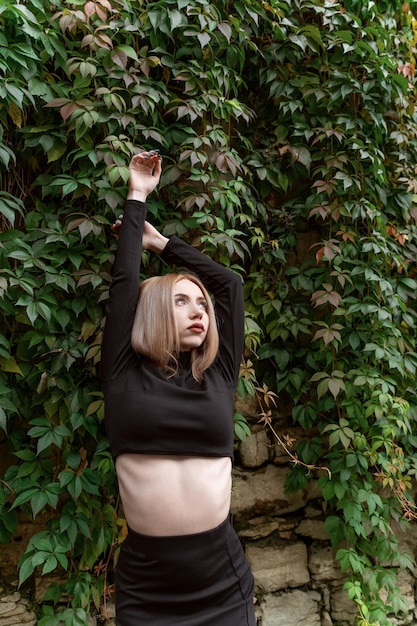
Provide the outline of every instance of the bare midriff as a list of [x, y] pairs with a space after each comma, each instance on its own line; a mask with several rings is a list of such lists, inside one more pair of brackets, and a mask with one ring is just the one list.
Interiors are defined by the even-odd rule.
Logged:
[[155, 536], [172, 536], [198, 533], [214, 528], [222, 523], [229, 513], [231, 493], [231, 459], [227, 457], [216, 458], [141, 454], [122, 454], [116, 458], [116, 465], [120, 494], [126, 519], [128, 526], [138, 533]]

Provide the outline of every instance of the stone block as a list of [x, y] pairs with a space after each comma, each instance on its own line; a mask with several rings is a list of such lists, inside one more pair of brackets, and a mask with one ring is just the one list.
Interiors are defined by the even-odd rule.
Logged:
[[234, 403], [234, 409], [236, 413], [240, 413], [245, 417], [250, 420], [256, 416], [256, 420], [258, 420], [259, 407], [258, 402], [255, 396], [251, 396], [249, 395], [244, 399], [236, 393]]
[[36, 618], [33, 612], [26, 609], [20, 605], [15, 605], [15, 610], [6, 615], [2, 616], [0, 614], [0, 626], [34, 626], [36, 623]]
[[20, 599], [21, 601], [21, 596], [19, 592], [16, 591], [2, 596], [0, 601], [0, 605], [1, 607], [1, 603], [14, 603], [19, 602]]
[[[405, 525], [394, 521], [392, 525], [393, 530], [399, 540], [399, 550], [410, 554], [417, 560], [417, 524], [414, 523]], [[417, 570], [414, 575], [417, 577]]]
[[296, 535], [310, 538], [314, 540], [324, 541], [329, 540], [329, 536], [324, 527], [324, 522], [320, 520], [303, 519], [295, 530]]
[[16, 591], [17, 592], [7, 593], [0, 598], [0, 626], [35, 626], [36, 622], [35, 614], [28, 608], [28, 602], [26, 599], [22, 598], [20, 593]]
[[0, 619], [0, 626], [36, 626], [37, 620], [34, 614], [26, 614], [23, 616], [13, 616], [9, 618]]
[[231, 511], [238, 518], [273, 514], [279, 516], [302, 509], [306, 503], [315, 497], [315, 491], [311, 486], [305, 491], [300, 490], [294, 493], [285, 493], [285, 480], [290, 469], [273, 465], [269, 465], [257, 471], [248, 471], [234, 470]]
[[343, 578], [343, 574], [339, 566], [335, 560], [335, 555], [333, 549], [329, 546], [324, 546], [313, 544], [310, 549], [309, 562], [309, 567], [313, 583], [316, 585], [321, 585], [324, 583], [329, 583], [334, 586], [336, 584], [341, 585]]
[[0, 618], [1, 618], [15, 612], [16, 610], [16, 606], [17, 606], [15, 602], [10, 602], [1, 600], [0, 605]]
[[246, 555], [250, 563], [255, 580], [255, 589], [257, 593], [269, 593], [287, 588], [302, 586], [310, 582], [310, 577], [307, 560], [307, 548], [303, 543], [299, 542], [294, 544], [285, 546], [265, 548], [254, 545], [249, 545], [246, 550]]
[[259, 467], [266, 463], [270, 456], [270, 443], [266, 432], [263, 428], [262, 430], [256, 430], [240, 444], [240, 455], [241, 461], [244, 467], [252, 468]]
[[341, 588], [337, 588], [331, 592], [330, 598], [331, 612], [331, 617], [334, 622], [343, 624], [343, 626], [348, 625], [352, 625], [355, 623], [355, 619], [357, 612], [356, 604], [348, 598], [347, 591]]
[[261, 605], [262, 617], [262, 626], [321, 626], [321, 598], [320, 594], [314, 591], [306, 591], [296, 590], [275, 595], [266, 595]]
[[277, 533], [280, 538], [289, 538], [291, 537], [295, 527], [295, 523], [287, 521], [285, 518], [277, 518], [261, 516], [248, 520], [243, 528], [238, 528], [238, 533], [241, 538], [255, 540], [267, 537], [273, 533]]

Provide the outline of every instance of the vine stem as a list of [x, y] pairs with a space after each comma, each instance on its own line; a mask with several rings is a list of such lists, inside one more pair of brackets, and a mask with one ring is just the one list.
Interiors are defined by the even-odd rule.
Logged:
[[[291, 458], [291, 462], [295, 465], [300, 465], [306, 468], [310, 472], [320, 470], [326, 471], [331, 480], [332, 476], [329, 468], [325, 466], [317, 466], [313, 464], [309, 464], [305, 463], [298, 458], [298, 456], [289, 449], [289, 445], [285, 443], [276, 431], [270, 422], [268, 420], [267, 424], [276, 439], [278, 443]], [[260, 421], [262, 421], [262, 417]], [[291, 444], [292, 446], [292, 439]]]
[[292, 464], [302, 466], [310, 472], [320, 470], [325, 471], [331, 480], [332, 475], [329, 468], [325, 466], [317, 466], [313, 464], [305, 463], [299, 459], [297, 455], [289, 449], [295, 440], [287, 436], [283, 438], [278, 434], [272, 425], [272, 412], [269, 407], [272, 405], [276, 407], [276, 402], [277, 394], [272, 391], [265, 384], [261, 387], [254, 387], [255, 392], [258, 403], [261, 410], [259, 422], [262, 422], [269, 427], [279, 445], [281, 446], [291, 459]]
[[5, 486], [10, 492], [11, 494], [15, 495], [15, 491], [12, 488], [4, 479], [0, 479], [1, 484]]

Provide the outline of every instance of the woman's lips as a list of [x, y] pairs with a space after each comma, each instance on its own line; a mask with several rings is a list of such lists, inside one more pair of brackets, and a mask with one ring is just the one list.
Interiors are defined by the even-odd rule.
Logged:
[[204, 332], [204, 326], [201, 324], [194, 324], [188, 327], [189, 332], [190, 331], [200, 333]]

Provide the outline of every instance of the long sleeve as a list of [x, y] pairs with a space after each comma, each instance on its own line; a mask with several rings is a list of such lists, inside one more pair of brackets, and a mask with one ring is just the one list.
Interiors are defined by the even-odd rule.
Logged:
[[175, 264], [179, 269], [185, 268], [197, 274], [204, 285], [213, 295], [215, 300], [215, 308], [220, 338], [219, 362], [230, 383], [236, 384], [239, 372], [244, 342], [244, 306], [242, 284], [241, 278], [236, 274], [215, 262], [191, 246], [174, 236], [169, 241], [161, 255], [162, 259], [170, 264]]
[[244, 330], [244, 311], [241, 278], [176, 237], [170, 239], [161, 253], [162, 260], [180, 271], [185, 269], [197, 275], [214, 298], [215, 309], [220, 338], [219, 352], [215, 361], [206, 371], [201, 384], [194, 384], [190, 371], [184, 369], [184, 375], [169, 378], [148, 359], [137, 355], [131, 345], [131, 333], [138, 302], [143, 233], [147, 210], [146, 204], [135, 201], [127, 201], [114, 267], [113, 276], [102, 346], [101, 373], [105, 399], [105, 423], [114, 458], [123, 453], [164, 454], [192, 456], [233, 457], [233, 401], [243, 348]]
[[116, 378], [125, 370], [136, 356], [131, 346], [131, 335], [138, 299], [139, 279], [142, 249], [142, 235], [147, 212], [147, 205], [138, 201], [127, 200], [124, 210], [123, 223], [120, 232], [119, 242], [113, 272], [113, 279], [109, 295], [109, 300], [103, 337], [100, 373], [103, 382]]

